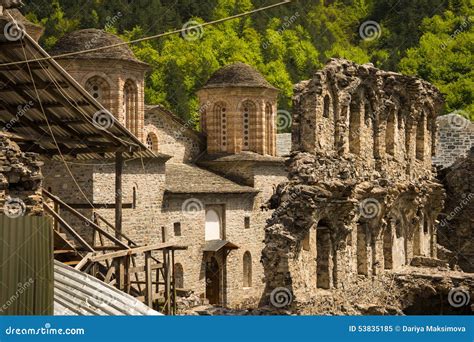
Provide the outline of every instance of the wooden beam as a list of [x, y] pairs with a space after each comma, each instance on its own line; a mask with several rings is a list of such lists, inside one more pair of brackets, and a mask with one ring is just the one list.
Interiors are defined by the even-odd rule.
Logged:
[[123, 162], [123, 155], [121, 152], [117, 152], [115, 156], [115, 222], [116, 238], [120, 240], [122, 232], [122, 203], [123, 199], [122, 194], [122, 184]]
[[149, 251], [145, 253], [145, 280], [146, 284], [145, 287], [145, 304], [151, 308], [153, 308], [153, 304], [152, 277], [151, 262], [150, 258], [151, 256], [151, 252]]

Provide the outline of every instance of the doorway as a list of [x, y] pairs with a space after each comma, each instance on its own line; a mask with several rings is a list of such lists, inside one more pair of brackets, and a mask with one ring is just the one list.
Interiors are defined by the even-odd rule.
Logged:
[[220, 270], [219, 265], [215, 257], [212, 257], [206, 264], [206, 297], [209, 301], [209, 303], [214, 305], [219, 304], [220, 298]]

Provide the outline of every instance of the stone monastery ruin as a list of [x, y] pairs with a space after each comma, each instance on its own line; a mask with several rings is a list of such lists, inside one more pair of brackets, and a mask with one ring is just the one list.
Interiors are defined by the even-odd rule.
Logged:
[[[295, 85], [290, 156], [282, 152], [285, 136], [277, 133], [277, 89], [252, 67], [240, 62], [220, 68], [197, 93], [200, 103], [200, 130], [159, 105], [145, 105], [145, 76], [149, 66], [137, 59], [127, 45], [71, 56], [75, 52], [122, 42], [118, 37], [100, 30], [88, 29], [70, 33], [61, 38], [51, 53], [60, 57], [33, 64], [32, 81], [21, 65], [0, 71], [0, 81], [8, 85], [0, 93], [0, 121], [6, 129], [0, 135], [0, 198], [3, 204], [18, 200], [26, 215], [50, 216], [53, 220], [55, 259], [133, 296], [150, 307], [172, 315], [222, 307], [230, 313], [252, 314], [290, 312], [333, 314], [391, 314], [438, 313], [439, 301], [454, 287], [473, 293], [474, 276], [460, 270], [471, 271], [465, 258], [454, 258], [445, 237], [438, 237], [439, 214], [444, 210], [446, 192], [431, 163], [437, 148], [437, 117], [442, 111], [443, 97], [433, 85], [421, 80], [340, 59], [332, 59], [312, 79]], [[16, 10], [6, 10], [26, 26], [25, 48], [30, 57], [49, 56], [36, 43], [42, 33]], [[0, 63], [14, 62], [23, 53], [21, 45], [2, 40]], [[70, 312], [86, 315], [87, 310], [76, 308], [58, 286], [54, 299]], [[15, 116], [15, 108], [29, 100], [33, 102], [21, 116]], [[448, 187], [451, 192], [470, 190], [454, 184]], [[280, 304], [278, 291], [283, 291], [288, 300]], [[2, 27], [11, 19], [0, 16]], [[458, 230], [456, 236], [468, 236], [464, 230]]]

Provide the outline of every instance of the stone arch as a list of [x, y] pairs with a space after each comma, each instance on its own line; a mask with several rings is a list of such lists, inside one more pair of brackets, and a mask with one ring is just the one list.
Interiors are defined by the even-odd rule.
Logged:
[[416, 148], [416, 159], [421, 160], [419, 161], [424, 161], [425, 152], [426, 136], [426, 114], [424, 110], [423, 110], [420, 115], [417, 123], [416, 130], [416, 136], [415, 140]]
[[153, 132], [151, 132], [147, 134], [146, 143], [147, 147], [154, 152], [158, 152], [159, 150], [159, 144], [157, 135]]
[[215, 125], [214, 127], [210, 127], [207, 129], [212, 129], [216, 139], [215, 143], [216, 143], [217, 150], [222, 152], [226, 152], [228, 147], [228, 107], [226, 103], [221, 101], [214, 104], [213, 109], [213, 113]]
[[331, 99], [329, 95], [327, 93], [324, 97], [323, 102], [323, 116], [324, 118], [328, 118], [330, 117], [330, 113]]
[[242, 150], [256, 152], [256, 135], [258, 127], [257, 126], [257, 108], [256, 104], [252, 101], [247, 99], [242, 102], [239, 107], [242, 119], [241, 124]]
[[250, 252], [246, 251], [243, 256], [243, 287], [247, 288], [252, 287], [252, 257]]
[[391, 108], [388, 115], [386, 124], [385, 137], [385, 150], [386, 154], [393, 156], [394, 156], [396, 152], [397, 136], [397, 115], [396, 110], [395, 108]]
[[178, 263], [177, 262], [174, 266], [174, 275], [175, 287], [179, 289], [183, 289], [184, 287], [184, 269], [182, 264]]
[[102, 77], [97, 75], [93, 75], [86, 80], [84, 84], [84, 87], [89, 94], [96, 100], [103, 105], [106, 109], [110, 110], [111, 104], [111, 92], [110, 83], [106, 79]]
[[328, 289], [331, 288], [333, 270], [332, 249], [333, 249], [331, 236], [330, 233], [330, 223], [325, 219], [323, 219], [318, 222], [316, 229], [316, 249], [317, 253], [316, 262], [317, 262], [316, 269], [316, 284], [318, 288]]
[[138, 136], [139, 130], [139, 125], [138, 110], [137, 106], [138, 102], [138, 87], [136, 82], [130, 79], [127, 79], [124, 84], [123, 91], [123, 111], [125, 118], [125, 125], [134, 135]]
[[350, 106], [349, 121], [349, 152], [356, 154], [360, 154], [361, 143], [361, 100], [359, 94], [355, 94], [351, 100]]

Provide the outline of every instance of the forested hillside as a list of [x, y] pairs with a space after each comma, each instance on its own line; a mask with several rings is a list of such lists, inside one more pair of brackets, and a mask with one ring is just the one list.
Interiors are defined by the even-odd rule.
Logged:
[[[331, 57], [344, 57], [360, 63], [371, 62], [381, 68], [419, 76], [437, 85], [447, 97], [446, 112], [458, 111], [474, 120], [473, 109], [474, 76], [472, 67], [474, 30], [472, 25], [474, 5], [472, 0], [300, 0], [268, 11], [185, 34], [172, 36], [134, 45], [133, 49], [138, 57], [153, 66], [147, 80], [146, 100], [151, 104], [163, 104], [185, 119], [196, 120], [198, 109], [195, 93], [216, 69], [226, 64], [241, 61], [252, 65], [262, 72], [273, 85], [281, 89], [280, 108], [291, 109], [292, 84], [308, 78]], [[203, 22], [221, 18], [274, 3], [279, 0], [76, 0], [33, 0], [28, 2], [25, 11], [30, 19], [42, 24], [47, 31], [41, 43], [50, 49], [64, 33], [83, 28], [99, 28], [119, 34], [125, 39], [134, 39], [180, 28], [190, 22]]]

